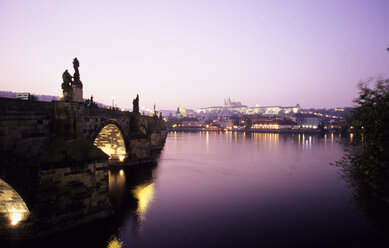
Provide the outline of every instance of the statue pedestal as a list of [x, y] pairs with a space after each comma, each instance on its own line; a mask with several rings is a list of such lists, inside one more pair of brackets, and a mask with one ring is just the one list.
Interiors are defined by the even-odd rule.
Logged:
[[76, 85], [72, 85], [72, 88], [71, 101], [78, 102], [83, 102], [83, 92], [82, 88], [77, 87]]

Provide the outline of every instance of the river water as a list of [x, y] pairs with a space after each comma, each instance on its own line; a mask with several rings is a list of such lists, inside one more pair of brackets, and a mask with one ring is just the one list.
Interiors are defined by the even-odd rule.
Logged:
[[77, 247], [331, 247], [370, 247], [379, 245], [380, 238], [366, 220], [355, 208], [351, 200], [351, 189], [342, 178], [338, 168], [330, 164], [341, 158], [343, 151], [338, 135], [319, 136], [303, 134], [243, 133], [229, 132], [222, 133], [210, 132], [174, 132], [169, 134], [164, 148], [155, 164], [127, 169], [111, 169], [109, 177], [110, 197], [116, 212], [115, 216], [89, 225], [32, 242], [26, 245]]

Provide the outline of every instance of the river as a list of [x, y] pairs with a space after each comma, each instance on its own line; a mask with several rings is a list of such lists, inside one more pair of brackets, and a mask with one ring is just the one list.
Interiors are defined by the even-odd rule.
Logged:
[[[356, 211], [351, 199], [351, 189], [342, 178], [338, 168], [330, 164], [341, 158], [344, 150], [337, 135], [329, 134], [324, 136], [295, 134], [216, 132], [172, 132], [168, 136], [165, 146], [155, 164], [126, 169], [111, 169], [109, 176], [110, 197], [116, 212], [115, 216], [69, 231], [23, 244], [57, 247], [232, 247], [327, 247], [332, 246], [357, 247], [378, 246], [380, 238], [360, 213]], [[9, 246], [20, 245], [17, 241]]]

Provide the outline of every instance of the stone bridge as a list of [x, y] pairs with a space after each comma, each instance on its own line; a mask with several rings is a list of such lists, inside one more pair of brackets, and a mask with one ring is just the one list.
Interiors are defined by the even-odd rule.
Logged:
[[[59, 230], [59, 219], [63, 223], [69, 222], [67, 228], [107, 216], [111, 213], [108, 197], [108, 165], [129, 166], [151, 162], [153, 149], [157, 151], [163, 148], [167, 132], [164, 125], [164, 121], [158, 116], [145, 116], [138, 113], [108, 109], [99, 108], [79, 102], [62, 101], [42, 102], [0, 98], [0, 222], [5, 225], [18, 222], [10, 212], [15, 211], [24, 211], [23, 204], [27, 207], [29, 214], [25, 221], [18, 224], [28, 231], [26, 235], [44, 234], [43, 229], [52, 231]], [[4, 194], [19, 196], [4, 198]], [[11, 210], [5, 207], [7, 200], [9, 206], [13, 206]], [[22, 220], [23, 214], [17, 214], [18, 218]], [[12, 231], [14, 227], [8, 225]]]
[[155, 111], [153, 117], [139, 114], [139, 98], [134, 99], [132, 112], [98, 107], [93, 101], [83, 101], [82, 96], [82, 84], [79, 78], [78, 61], [76, 61], [74, 79], [65, 74], [63, 83], [64, 97], [61, 101], [46, 102], [0, 98], [0, 220], [1, 238], [20, 236], [31, 237], [62, 230], [108, 216], [113, 213], [108, 194], [108, 166], [129, 166], [151, 162], [153, 151], [162, 150], [167, 133], [163, 119]]

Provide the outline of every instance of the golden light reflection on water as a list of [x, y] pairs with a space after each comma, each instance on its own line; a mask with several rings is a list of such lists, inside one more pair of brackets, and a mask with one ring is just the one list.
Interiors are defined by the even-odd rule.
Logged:
[[15, 226], [21, 221], [26, 219], [30, 213], [24, 201], [16, 191], [9, 185], [4, 181], [0, 179], [0, 215], [3, 215], [9, 219], [9, 223], [11, 226]]
[[107, 248], [121, 248], [123, 246], [123, 242], [119, 240], [115, 235], [108, 243]]
[[209, 133], [210, 132], [206, 131], [206, 147], [208, 151], [209, 149]]
[[353, 140], [353, 135], [354, 137], [353, 133], [350, 133], [350, 142], [354, 141]]
[[145, 215], [147, 211], [150, 207], [155, 195], [154, 183], [149, 183], [151, 184], [146, 184], [138, 186], [134, 189], [133, 188], [132, 192], [134, 196], [138, 201], [138, 204], [136, 212], [140, 221], [146, 220], [145, 219]]
[[114, 204], [119, 206], [122, 202], [123, 202], [126, 189], [126, 175], [122, 169], [118, 172], [120, 173], [115, 172], [111, 172], [111, 170], [108, 171], [109, 177], [109, 185], [110, 199]]
[[113, 173], [110, 172], [112, 171], [108, 171], [109, 177], [109, 189], [110, 191], [114, 190], [121, 189], [125, 186], [126, 176], [122, 168], [119, 172], [119, 174]]
[[277, 133], [252, 133], [251, 136], [252, 139], [254, 139], [256, 144], [265, 145], [273, 149], [277, 148], [277, 147], [279, 144], [279, 134]]

